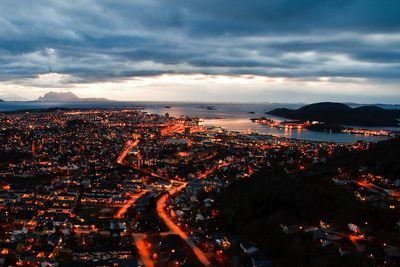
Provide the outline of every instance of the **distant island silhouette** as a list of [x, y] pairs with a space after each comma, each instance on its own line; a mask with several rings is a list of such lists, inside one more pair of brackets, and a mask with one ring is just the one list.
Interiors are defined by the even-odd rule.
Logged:
[[73, 93], [68, 91], [69, 92], [49, 92], [47, 93], [43, 96], [39, 97], [36, 101], [41, 102], [104, 102], [113, 101], [105, 98], [82, 98], [78, 96]]

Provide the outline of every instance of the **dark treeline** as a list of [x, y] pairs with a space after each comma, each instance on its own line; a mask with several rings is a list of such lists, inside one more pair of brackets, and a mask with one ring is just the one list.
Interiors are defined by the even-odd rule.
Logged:
[[377, 233], [377, 239], [397, 235], [391, 231], [398, 220], [398, 214], [394, 211], [375, 207], [370, 203], [357, 201], [352, 193], [332, 182], [332, 178], [337, 174], [337, 168], [345, 166], [348, 170], [356, 172], [360, 165], [364, 166], [392, 178], [399, 177], [399, 140], [391, 140], [372, 145], [368, 151], [350, 152], [346, 149], [337, 151], [327, 162], [313, 165], [307, 170], [294, 174], [287, 174], [278, 168], [266, 168], [253, 175], [250, 179], [236, 182], [222, 192], [220, 197], [221, 219], [222, 226], [233, 235], [238, 235], [255, 242], [260, 248], [280, 266], [369, 266], [362, 254], [354, 254], [340, 257], [337, 249], [323, 248], [313, 242], [312, 233], [284, 234], [280, 225], [319, 225], [320, 220], [333, 224], [338, 230], [346, 232], [348, 222], [360, 225], [366, 221], [370, 222], [370, 231]]

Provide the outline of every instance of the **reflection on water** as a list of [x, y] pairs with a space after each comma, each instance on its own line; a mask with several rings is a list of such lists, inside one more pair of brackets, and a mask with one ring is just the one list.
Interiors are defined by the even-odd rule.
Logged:
[[[314, 141], [335, 142], [345, 143], [358, 141], [360, 140], [370, 142], [374, 142], [387, 139], [386, 137], [380, 136], [367, 136], [344, 133], [334, 133], [310, 131], [305, 129], [301, 130], [295, 129], [280, 129], [260, 124], [254, 123], [249, 119], [263, 116], [277, 119], [277, 117], [266, 115], [265, 113], [275, 108], [282, 107], [297, 108], [301, 105], [265, 104], [215, 104], [217, 110], [208, 110], [200, 108], [194, 104], [190, 105], [186, 104], [175, 106], [169, 108], [162, 107], [150, 107], [144, 109], [150, 113], [156, 113], [162, 115], [168, 113], [173, 116], [197, 116], [204, 119], [203, 125], [208, 126], [220, 127], [231, 131], [248, 132], [252, 132], [271, 135], [279, 137], [283, 137]], [[221, 118], [219, 119], [209, 119], [211, 118]]]
[[[25, 109], [34, 109], [55, 107], [78, 108], [91, 108], [95, 107], [108, 108], [117, 108], [140, 107], [149, 113], [154, 113], [162, 115], [168, 112], [172, 116], [197, 116], [204, 119], [204, 125], [211, 126], [221, 127], [228, 130], [246, 132], [248, 131], [263, 134], [267, 134], [276, 136], [316, 141], [350, 142], [354, 142], [358, 140], [369, 141], [375, 141], [384, 140], [386, 137], [376, 136], [366, 136], [343, 133], [332, 133], [316, 132], [305, 130], [299, 131], [296, 129], [288, 130], [273, 128], [266, 125], [261, 125], [252, 122], [248, 119], [262, 116], [269, 117], [276, 119], [276, 117], [268, 116], [264, 113], [273, 109], [286, 107], [292, 109], [301, 107], [303, 105], [297, 104], [252, 103], [223, 103], [213, 104], [160, 102], [97, 102], [93, 103], [87, 102], [76, 103], [44, 102], [2, 102], [0, 105], [0, 111], [9, 111]], [[399, 108], [400, 106], [390, 106], [390, 108]], [[211, 118], [222, 118], [220, 119], [209, 119]]]
[[258, 124], [254, 123], [247, 119], [242, 119], [228, 118], [230, 119], [212, 120], [205, 120], [204, 123], [205, 126], [218, 126], [228, 130], [244, 132], [256, 132], [256, 133], [272, 135], [278, 137], [284, 137], [291, 138], [314, 141], [335, 142], [345, 143], [348, 142], [354, 142], [360, 140], [364, 141], [373, 142], [387, 139], [386, 137], [380, 136], [369, 136], [357, 135], [345, 133], [334, 133], [320, 132], [310, 131], [306, 129], [301, 130], [297, 129], [280, 129], [275, 127], [271, 127], [267, 125]]

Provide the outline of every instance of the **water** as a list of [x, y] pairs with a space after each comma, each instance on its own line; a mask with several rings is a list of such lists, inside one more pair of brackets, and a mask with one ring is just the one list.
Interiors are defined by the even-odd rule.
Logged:
[[[284, 104], [262, 103], [215, 103], [211, 104], [197, 103], [152, 102], [83, 102], [79, 103], [59, 102], [2, 102], [0, 105], [0, 111], [9, 111], [46, 108], [55, 107], [78, 108], [94, 108], [92, 107], [111, 108], [138, 107], [148, 112], [163, 115], [168, 112], [171, 116], [197, 116], [204, 119], [204, 125], [211, 126], [221, 127], [228, 130], [244, 132], [254, 132], [262, 134], [313, 141], [336, 142], [346, 143], [360, 140], [370, 142], [385, 140], [387, 137], [377, 136], [367, 136], [344, 133], [334, 133], [316, 132], [305, 130], [300, 131], [296, 129], [288, 130], [274, 128], [264, 125], [254, 123], [249, 119], [263, 116], [278, 119], [283, 119], [266, 115], [265, 112], [271, 111], [272, 109], [285, 107], [288, 108], [299, 108], [302, 104]], [[399, 106], [392, 106], [389, 108], [399, 108]], [[397, 129], [392, 127], [391, 129]]]

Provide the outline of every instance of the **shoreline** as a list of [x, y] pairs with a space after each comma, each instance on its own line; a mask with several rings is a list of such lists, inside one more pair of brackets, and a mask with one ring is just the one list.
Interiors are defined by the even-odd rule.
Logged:
[[[255, 115], [247, 111], [252, 110], [256, 110], [256, 116], [261, 115], [268, 109], [274, 108], [276, 106], [256, 105], [250, 106], [225, 104], [221, 106], [217, 106], [217, 110], [207, 110], [199, 108], [195, 105], [187, 103], [182, 103], [179, 105], [173, 105], [169, 108], [165, 108], [165, 104], [148, 103], [148, 105], [135, 105], [139, 102], [119, 102], [120, 106], [115, 106], [115, 103], [102, 103], [106, 106], [101, 106], [101, 103], [56, 103], [60, 106], [31, 107], [12, 110], [8, 110], [0, 111], [0, 114], [19, 114], [28, 112], [37, 113], [80, 110], [84, 111], [97, 109], [98, 110], [113, 110], [134, 109], [163, 116], [168, 112], [170, 116], [177, 117], [181, 116], [190, 117], [196, 117], [204, 121], [204, 125], [217, 127], [229, 131], [235, 131], [244, 134], [254, 133], [264, 136], [270, 136], [288, 139], [320, 142], [339, 143], [353, 143], [358, 141], [371, 142], [377, 142], [385, 139], [367, 137], [360, 135], [351, 135], [340, 133], [332, 133], [324, 132], [318, 133], [306, 130], [300, 133], [295, 131], [273, 130], [271, 128], [263, 126], [255, 126], [249, 119]], [[39, 104], [41, 102], [34, 102]]]

